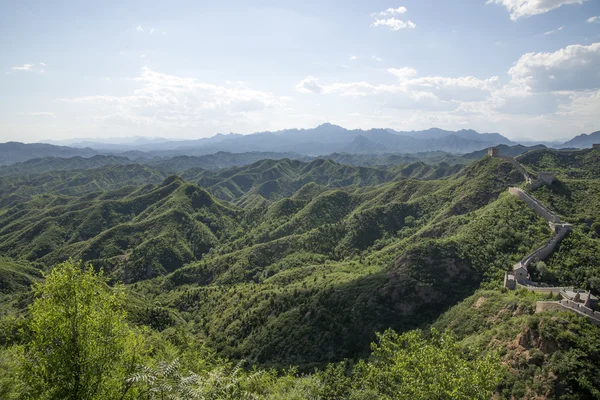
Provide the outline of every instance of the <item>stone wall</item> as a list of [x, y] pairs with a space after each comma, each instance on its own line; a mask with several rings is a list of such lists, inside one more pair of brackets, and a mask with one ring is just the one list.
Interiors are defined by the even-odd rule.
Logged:
[[596, 325], [600, 326], [600, 313], [592, 310], [578, 303], [568, 300], [564, 300], [558, 301], [540, 301], [536, 302], [536, 312], [551, 311], [561, 311], [574, 312], [579, 315], [586, 317], [589, 322]]
[[[558, 295], [564, 299], [557, 301], [540, 301], [536, 303], [536, 312], [551, 310], [566, 311], [573, 312], [587, 318], [590, 323], [600, 326], [600, 313], [593, 310], [583, 304], [571, 300], [566, 291], [577, 291], [573, 288], [544, 286], [530, 280], [526, 272], [530, 264], [536, 260], [543, 260], [550, 256], [556, 247], [572, 228], [571, 224], [561, 224], [559, 216], [554, 213], [525, 191], [516, 187], [510, 187], [509, 194], [516, 196], [534, 210], [538, 216], [542, 217], [548, 222], [554, 233], [548, 242], [524, 258], [513, 267], [513, 271], [505, 272], [504, 287], [511, 289], [524, 288], [533, 292]], [[523, 174], [529, 187], [534, 188], [545, 184], [550, 185], [554, 179], [553, 174], [542, 172], [538, 174], [538, 179], [533, 183], [528, 174], [516, 160], [510, 157], [496, 155], [496, 157], [508, 160]]]
[[499, 155], [498, 154], [493, 157], [505, 160], [509, 162], [522, 174], [523, 174], [525, 180], [527, 184], [531, 184], [532, 180], [528, 173], [526, 171], [514, 158], [509, 156]]
[[488, 151], [488, 155], [492, 157], [501, 159], [505, 160], [509, 162], [523, 175], [527, 185], [533, 190], [537, 189], [543, 185], [551, 185], [554, 180], [554, 174], [550, 172], [539, 172], [537, 177], [538, 178], [534, 180], [527, 172], [519, 162], [513, 157], [498, 154], [498, 148], [489, 148]]
[[535, 260], [544, 260], [550, 256], [556, 247], [569, 231], [571, 229], [564, 228], [558, 229], [558, 231], [545, 245], [537, 249], [521, 261], [522, 265], [527, 269], [531, 263]]
[[505, 272], [504, 283], [504, 287], [510, 290], [515, 290], [517, 284], [514, 275], [511, 271], [507, 271]]
[[517, 288], [524, 288], [532, 292], [539, 293], [544, 293], [548, 294], [551, 293], [554, 295], [561, 295], [561, 292], [565, 289], [569, 289], [571, 288], [558, 287], [554, 287], [534, 286], [530, 284], [534, 282], [528, 282], [530, 283], [526, 285], [518, 283], [517, 284]]
[[523, 190], [519, 188], [515, 187], [509, 188], [509, 193], [516, 196], [527, 204], [541, 217], [545, 219], [550, 222], [556, 223], [560, 223], [560, 217], [555, 214], [534, 198]]
[[530, 182], [530, 190], [534, 190], [544, 185], [551, 185], [554, 181], [554, 174], [550, 172], [538, 172], [537, 180]]
[[[513, 275], [518, 286], [527, 288], [533, 291], [556, 293], [563, 288], [552, 288], [544, 287], [530, 281], [527, 273], [522, 273], [523, 269], [527, 272], [532, 262], [539, 260], [543, 260], [549, 257], [560, 242], [573, 227], [568, 224], [560, 224], [560, 217], [551, 211], [538, 201], [522, 189], [515, 187], [510, 187], [509, 193], [516, 196], [534, 210], [537, 215], [547, 220], [554, 233], [550, 239], [545, 244], [529, 254], [513, 267]], [[505, 288], [508, 283], [505, 279]]]

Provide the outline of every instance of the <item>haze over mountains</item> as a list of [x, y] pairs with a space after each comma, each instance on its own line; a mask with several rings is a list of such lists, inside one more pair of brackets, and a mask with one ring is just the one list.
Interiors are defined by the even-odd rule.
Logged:
[[193, 140], [170, 141], [159, 138], [146, 139], [138, 138], [128, 143], [119, 142], [113, 143], [87, 141], [70, 143], [71, 147], [86, 147], [105, 152], [143, 151], [163, 156], [178, 154], [199, 155], [221, 151], [238, 152], [257, 151], [294, 152], [307, 155], [320, 155], [336, 152], [344, 152], [361, 154], [384, 153], [408, 153], [439, 150], [454, 153], [463, 153], [473, 151], [492, 144], [515, 144], [498, 133], [481, 134], [472, 130], [450, 131], [434, 128], [423, 131], [400, 132], [389, 129], [349, 130], [339, 126], [327, 123], [311, 129], [290, 129], [273, 132], [259, 132], [247, 135], [233, 134], [218, 134], [212, 137]]
[[60, 157], [65, 158], [78, 156], [85, 157], [91, 157], [98, 152], [89, 148], [76, 148], [63, 146], [59, 146], [41, 143], [26, 144], [17, 142], [0, 143], [0, 164], [6, 165], [42, 157]]
[[[276, 159], [289, 158], [307, 160], [307, 157], [316, 157], [333, 154], [370, 155], [401, 154], [410, 154], [422, 152], [442, 152], [452, 154], [463, 154], [481, 151], [491, 146], [514, 146], [519, 144], [497, 133], [481, 133], [471, 130], [449, 131], [437, 128], [420, 131], [395, 131], [391, 129], [349, 130], [339, 126], [326, 123], [311, 129], [290, 129], [273, 132], [259, 132], [247, 135], [235, 134], [218, 134], [212, 137], [193, 140], [171, 140], [163, 138], [146, 138], [142, 137], [64, 141], [30, 144], [11, 142], [0, 144], [0, 165], [6, 165], [44, 157], [91, 157], [97, 155], [117, 155], [132, 160], [179, 157], [180, 156], [202, 156], [215, 155], [212, 160], [206, 158], [203, 162], [209, 168], [219, 168], [237, 165], [244, 165], [261, 159], [270, 158]], [[564, 143], [552, 146], [558, 148], [589, 148], [594, 143], [600, 142], [600, 131], [589, 134], [582, 134]], [[243, 159], [229, 159], [222, 161], [226, 153], [248, 153]], [[527, 142], [526, 146], [537, 147], [541, 145], [534, 142]]]
[[597, 131], [590, 134], [583, 134], [579, 135], [568, 141], [563, 144], [563, 147], [571, 148], [569, 147], [578, 148], [588, 148], [595, 144], [600, 143], [600, 131]]
[[[557, 150], [540, 143], [530, 146], [515, 143], [498, 134], [432, 129], [415, 133], [384, 130], [351, 131], [329, 124], [313, 129], [220, 136], [192, 141], [138, 140], [114, 144], [86, 142], [84, 147], [15, 143], [0, 144], [0, 168], [0, 306], [9, 311], [0, 317], [0, 341], [14, 330], [11, 315], [23, 312], [31, 283], [41, 281], [41, 271], [58, 270], [66, 259], [81, 260], [103, 270], [110, 281], [123, 282], [127, 295], [122, 306], [133, 326], [143, 326], [155, 339], [168, 341], [175, 332], [198, 341], [227, 361], [247, 360], [258, 371], [292, 365], [300, 371], [323, 370], [343, 359], [365, 360], [378, 331], [411, 332], [414, 328], [431, 327], [454, 334], [465, 343], [480, 343], [475, 357], [482, 357], [492, 348], [506, 350], [525, 337], [538, 337], [551, 324], [552, 331], [544, 340], [552, 345], [531, 346], [538, 359], [535, 371], [518, 352], [504, 351], [494, 365], [514, 365], [504, 378], [502, 398], [522, 398], [534, 389], [511, 382], [539, 382], [542, 375], [555, 377], [540, 386], [539, 393], [552, 393], [558, 382], [585, 399], [589, 389], [569, 380], [568, 376], [596, 377], [600, 330], [575, 313], [537, 312], [537, 302], [548, 296], [500, 290], [504, 271], [548, 239], [548, 225], [525, 203], [507, 192], [509, 188], [526, 184], [517, 162], [534, 175], [547, 170], [556, 171], [555, 183], [531, 191], [575, 227], [550, 258], [531, 267], [532, 276], [555, 286], [579, 286], [597, 295], [600, 233], [598, 177], [600, 149]], [[573, 146], [595, 142], [597, 134], [578, 136], [565, 145]], [[486, 156], [490, 145], [518, 161]], [[564, 364], [572, 352], [580, 356], [578, 363]], [[562, 343], [563, 331], [579, 341]], [[0, 342], [0, 369], [7, 350]]]

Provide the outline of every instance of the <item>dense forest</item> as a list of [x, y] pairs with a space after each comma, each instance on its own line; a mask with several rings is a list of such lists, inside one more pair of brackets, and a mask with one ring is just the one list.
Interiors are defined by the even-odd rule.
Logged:
[[[0, 372], [0, 399], [254, 399], [379, 399], [600, 398], [600, 329], [574, 313], [552, 311], [536, 312], [536, 303], [549, 295], [503, 289], [504, 272], [547, 240], [551, 228], [530, 207], [506, 191], [511, 186], [525, 186], [524, 177], [510, 161], [474, 153], [453, 163], [446, 159], [434, 163], [389, 157], [343, 156], [308, 160], [264, 159], [218, 169], [199, 166], [192, 157], [134, 162], [116, 156], [64, 159], [38, 159], [0, 168]], [[575, 227], [548, 260], [537, 263], [533, 274], [548, 283], [579, 287], [600, 295], [600, 150], [513, 149], [519, 163], [533, 176], [542, 171], [553, 171], [556, 182], [531, 192]]]

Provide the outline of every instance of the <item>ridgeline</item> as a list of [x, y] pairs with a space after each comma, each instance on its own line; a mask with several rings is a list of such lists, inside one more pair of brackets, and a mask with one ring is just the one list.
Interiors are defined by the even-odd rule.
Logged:
[[[29, 339], [20, 329], [30, 322], [31, 284], [45, 281], [41, 274], [72, 260], [81, 260], [103, 274], [110, 286], [122, 282], [127, 325], [146, 330], [159, 350], [142, 362], [152, 371], [160, 361], [178, 361], [186, 370], [221, 368], [225, 381], [233, 371], [217, 360], [246, 360], [242, 371], [273, 369], [268, 387], [283, 378], [297, 390], [311, 379], [321, 388], [334, 381], [340, 386], [303, 394], [317, 398], [366, 398], [349, 382], [353, 379], [372, 389], [373, 399], [386, 397], [383, 387], [370, 386], [367, 371], [379, 377], [389, 364], [361, 364], [360, 360], [381, 360], [382, 347], [375, 351], [372, 342], [396, 348], [385, 360], [401, 356], [400, 343], [417, 343], [443, 354], [465, 355], [472, 363], [480, 357], [497, 366], [487, 398], [494, 391], [500, 398], [548, 397], [597, 398], [600, 329], [578, 314], [535, 307], [538, 302], [556, 301], [551, 292], [533, 293], [525, 288], [514, 291], [503, 290], [504, 275], [526, 259], [527, 282], [537, 282], [540, 287], [578, 287], [590, 295], [600, 295], [599, 149], [564, 152], [539, 148], [516, 157], [484, 157], [467, 164], [410, 164], [366, 167], [346, 165], [330, 160], [265, 160], [218, 170], [191, 167], [182, 160], [165, 168], [103, 159], [61, 162], [67, 170], [40, 172], [39, 166], [51, 161], [33, 161], [7, 172], [0, 179], [0, 304], [0, 367], [10, 365], [17, 345], [26, 345]], [[573, 231], [553, 244], [551, 254], [536, 253], [553, 233], [547, 220], [557, 217]], [[452, 349], [443, 348], [431, 326], [453, 336]], [[390, 328], [407, 336], [376, 335]], [[308, 376], [281, 372], [292, 366]], [[552, 184], [535, 184], [548, 178], [547, 171], [552, 170]], [[205, 367], [189, 360], [204, 359]], [[0, 393], [11, 385], [0, 382]]]

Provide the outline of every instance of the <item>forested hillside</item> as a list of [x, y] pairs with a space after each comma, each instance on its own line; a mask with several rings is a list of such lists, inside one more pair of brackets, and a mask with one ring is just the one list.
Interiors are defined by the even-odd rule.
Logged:
[[535, 196], [576, 226], [575, 231], [564, 240], [550, 259], [541, 266], [547, 276], [547, 280], [558, 284], [575, 285], [600, 293], [600, 149], [554, 152], [546, 150], [535, 151], [524, 155], [518, 160], [533, 171], [554, 171], [558, 181], [549, 186], [542, 186], [535, 191]]
[[[0, 397], [12, 398], [47, 390], [22, 376], [29, 374], [50, 385], [53, 378], [30, 362], [36, 357], [50, 363], [42, 349], [56, 345], [43, 332], [69, 325], [69, 315], [55, 311], [80, 306], [119, 327], [104, 344], [116, 354], [111, 371], [96, 388], [104, 397], [160, 398], [160, 393], [213, 393], [200, 398], [425, 398], [490, 398], [493, 391], [499, 398], [599, 398], [600, 329], [575, 315], [555, 312], [535, 313], [535, 303], [546, 295], [501, 291], [503, 272], [546, 241], [551, 229], [524, 203], [506, 192], [510, 186], [524, 186], [524, 176], [507, 160], [485, 156], [466, 165], [416, 163], [373, 167], [352, 166], [329, 160], [262, 160], [248, 165], [215, 170], [188, 168], [183, 159], [167, 168], [116, 161], [83, 169], [77, 160], [65, 161], [69, 169], [42, 173], [34, 168], [49, 160], [31, 161], [28, 173], [16, 167], [0, 178], [0, 365], [13, 371], [0, 379]], [[580, 286], [599, 295], [600, 204], [598, 172], [600, 149], [569, 152], [541, 149], [522, 154], [518, 160], [532, 175], [554, 169], [556, 182], [535, 190], [535, 195], [576, 227], [537, 272], [549, 282]], [[431, 373], [412, 376], [411, 364]], [[79, 341], [94, 360], [102, 355]], [[80, 300], [59, 293], [83, 293]], [[81, 329], [95, 329], [83, 319]], [[99, 304], [87, 291], [98, 293]], [[451, 377], [443, 371], [461, 370]]]

